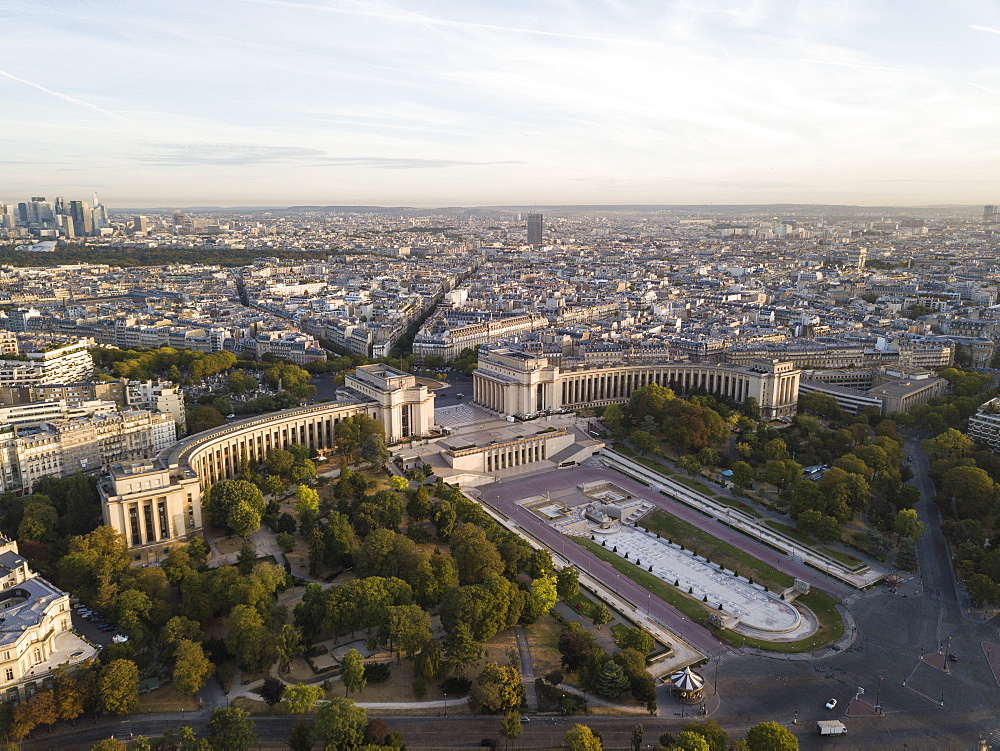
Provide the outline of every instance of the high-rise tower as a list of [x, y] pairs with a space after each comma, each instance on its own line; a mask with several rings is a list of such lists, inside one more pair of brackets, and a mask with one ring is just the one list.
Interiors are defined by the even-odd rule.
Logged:
[[527, 245], [538, 246], [542, 245], [543, 233], [543, 216], [539, 213], [527, 214]]

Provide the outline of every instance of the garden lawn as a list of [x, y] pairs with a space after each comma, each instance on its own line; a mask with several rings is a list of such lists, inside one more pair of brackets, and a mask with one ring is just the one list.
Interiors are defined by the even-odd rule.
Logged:
[[821, 552], [853, 569], [858, 569], [867, 565], [863, 561], [847, 553], [827, 547], [820, 548]]
[[817, 543], [816, 539], [794, 527], [772, 520], [766, 520], [765, 524], [775, 530], [795, 540], [800, 543], [809, 547], [814, 547]]
[[716, 494], [703, 483], [690, 477], [678, 476], [672, 477], [672, 479], [709, 498], [715, 498]]

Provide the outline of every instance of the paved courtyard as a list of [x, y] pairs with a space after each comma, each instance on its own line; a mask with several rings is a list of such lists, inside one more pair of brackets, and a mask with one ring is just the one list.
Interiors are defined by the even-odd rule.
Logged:
[[437, 408], [434, 411], [434, 420], [436, 424], [446, 428], [453, 429], [470, 425], [481, 425], [487, 422], [493, 422], [498, 420], [497, 416], [471, 403]]

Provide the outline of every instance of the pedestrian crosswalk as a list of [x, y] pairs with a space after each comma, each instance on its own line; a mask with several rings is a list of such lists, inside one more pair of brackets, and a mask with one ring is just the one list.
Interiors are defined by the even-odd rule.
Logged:
[[732, 649], [726, 649], [726, 650], [713, 654], [712, 658], [716, 664], [720, 665], [742, 656], [740, 651]]
[[847, 606], [851, 605], [859, 599], [861, 598], [864, 593], [862, 592], [855, 592], [845, 598], [842, 602], [843, 606]]
[[992, 749], [996, 749], [1000, 748], [1000, 728], [999, 728], [988, 735], [986, 739], [987, 746], [985, 747]]

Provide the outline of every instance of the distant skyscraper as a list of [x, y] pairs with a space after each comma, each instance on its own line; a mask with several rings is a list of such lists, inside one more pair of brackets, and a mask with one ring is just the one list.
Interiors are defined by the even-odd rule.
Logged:
[[527, 244], [535, 246], [542, 245], [543, 235], [543, 217], [541, 213], [527, 214]]
[[145, 235], [149, 232], [149, 226], [147, 216], [136, 215], [133, 220], [133, 230], [136, 234]]
[[985, 205], [984, 210], [983, 221], [984, 229], [989, 232], [1000, 232], [1000, 206], [994, 205]]

